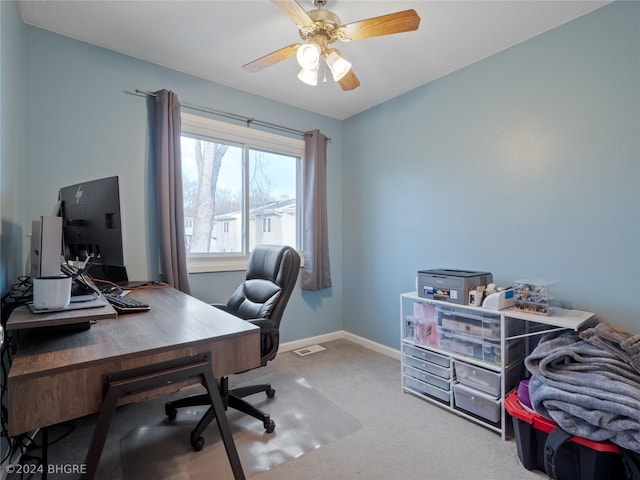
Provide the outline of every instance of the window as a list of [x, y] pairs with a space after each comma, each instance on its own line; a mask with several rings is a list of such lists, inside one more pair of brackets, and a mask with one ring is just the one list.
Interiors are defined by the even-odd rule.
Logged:
[[304, 143], [302, 139], [273, 134], [230, 124], [194, 115], [182, 113], [182, 132], [181, 143], [184, 201], [185, 235], [190, 272], [244, 269], [248, 255], [255, 245], [262, 243], [286, 244], [301, 250], [301, 172]]
[[265, 217], [267, 218], [263, 218], [262, 232], [265, 233], [270, 233], [271, 231], [271, 218], [269, 217]]

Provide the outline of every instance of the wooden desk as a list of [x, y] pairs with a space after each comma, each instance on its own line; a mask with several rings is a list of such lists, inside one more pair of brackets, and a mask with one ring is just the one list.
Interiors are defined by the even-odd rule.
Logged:
[[[148, 312], [129, 314], [114, 318], [99, 320], [88, 330], [21, 343], [15, 356], [8, 377], [9, 434], [12, 436], [98, 412], [102, 409], [107, 380], [110, 376], [133, 369], [160, 364], [209, 352], [215, 376], [220, 377], [254, 368], [260, 366], [260, 347], [259, 328], [172, 288], [135, 290], [132, 296], [149, 304], [152, 308]], [[158, 391], [123, 397], [119, 404], [143, 400], [185, 385], [178, 383]], [[13, 314], [23, 315], [17, 309]]]

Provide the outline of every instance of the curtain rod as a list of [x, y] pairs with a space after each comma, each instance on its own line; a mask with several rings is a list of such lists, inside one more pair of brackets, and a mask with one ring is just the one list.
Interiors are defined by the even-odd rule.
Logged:
[[[246, 127], [250, 127], [252, 123], [258, 125], [287, 132], [296, 134], [301, 136], [305, 136], [306, 132], [280, 125], [260, 120], [254, 118], [215, 109], [194, 104], [180, 102], [180, 105], [186, 108], [229, 118], [236, 120], [241, 120], [246, 123]], [[136, 89], [135, 93], [143, 95], [157, 97], [155, 93], [138, 89]]]

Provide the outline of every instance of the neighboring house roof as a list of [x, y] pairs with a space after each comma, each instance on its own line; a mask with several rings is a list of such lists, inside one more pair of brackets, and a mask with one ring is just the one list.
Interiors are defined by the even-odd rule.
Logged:
[[296, 198], [277, 202], [275, 202], [259, 207], [255, 208], [250, 211], [250, 215], [281, 215], [287, 213], [291, 213], [295, 212], [296, 204]]
[[[281, 215], [288, 213], [294, 213], [296, 208], [296, 198], [274, 202], [250, 210], [250, 216]], [[240, 211], [236, 211], [232, 212], [216, 215], [214, 218], [215, 221], [227, 221], [236, 220], [240, 217], [241, 213]], [[185, 212], [185, 220], [194, 218], [192, 212]]]

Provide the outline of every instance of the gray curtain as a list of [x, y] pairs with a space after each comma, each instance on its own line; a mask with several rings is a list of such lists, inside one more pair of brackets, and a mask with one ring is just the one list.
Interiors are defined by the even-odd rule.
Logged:
[[304, 262], [301, 285], [304, 290], [319, 290], [332, 287], [330, 270], [329, 257], [326, 195], [326, 149], [327, 137], [318, 130], [314, 130], [305, 133], [305, 147], [304, 184], [303, 248]]
[[176, 94], [166, 90], [160, 90], [148, 98], [151, 119], [152, 167], [154, 173], [158, 220], [158, 231], [160, 239], [160, 265], [164, 281], [175, 288], [189, 294], [190, 290], [184, 238], [184, 222], [181, 159], [181, 127], [180, 104]]

